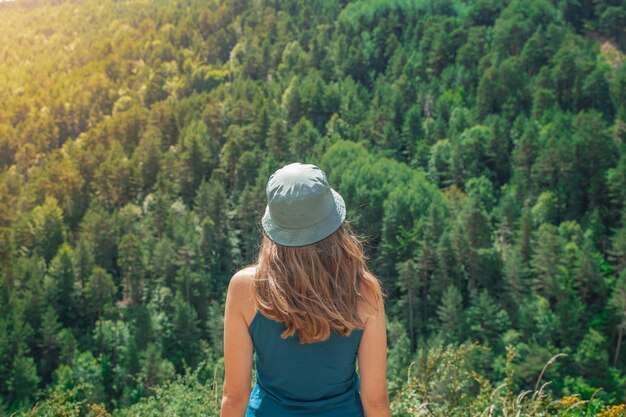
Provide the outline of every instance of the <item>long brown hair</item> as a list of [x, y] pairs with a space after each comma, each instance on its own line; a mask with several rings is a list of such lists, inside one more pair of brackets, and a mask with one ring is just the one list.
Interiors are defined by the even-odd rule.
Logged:
[[373, 299], [363, 294], [371, 294], [375, 300], [382, 296], [380, 283], [367, 267], [362, 243], [345, 223], [338, 230], [323, 240], [311, 245], [296, 247], [289, 247], [276, 244], [264, 235], [257, 261], [257, 269], [253, 281], [253, 293], [257, 308], [268, 318], [285, 323], [286, 329], [280, 336], [284, 338], [298, 334], [300, 343], [311, 343], [326, 340], [333, 330], [340, 335], [349, 335], [353, 329], [364, 329], [364, 322], [360, 316], [358, 306]]

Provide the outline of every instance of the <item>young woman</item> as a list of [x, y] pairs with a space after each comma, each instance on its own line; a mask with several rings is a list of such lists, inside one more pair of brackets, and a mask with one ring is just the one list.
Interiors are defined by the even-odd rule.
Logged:
[[[295, 163], [283, 167], [271, 176], [267, 186], [268, 203], [262, 222], [264, 234], [257, 263], [235, 274], [231, 280], [227, 295], [224, 327], [225, 377], [221, 417], [287, 417], [304, 416], [333, 417], [390, 417], [386, 378], [386, 336], [384, 306], [379, 282], [366, 267], [362, 245], [345, 223], [345, 205], [341, 196], [329, 186], [325, 175], [317, 166]], [[254, 349], [256, 364], [256, 382], [251, 392], [251, 375]]]

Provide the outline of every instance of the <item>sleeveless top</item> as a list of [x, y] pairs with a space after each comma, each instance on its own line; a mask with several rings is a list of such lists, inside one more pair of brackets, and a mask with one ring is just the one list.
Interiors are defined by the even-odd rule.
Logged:
[[353, 330], [349, 336], [341, 336], [333, 331], [326, 341], [300, 345], [297, 335], [282, 339], [280, 335], [286, 328], [285, 324], [269, 319], [258, 311], [249, 326], [255, 352], [256, 374], [256, 383], [250, 396], [246, 417], [287, 417], [306, 416], [329, 417], [363, 417], [364, 414], [359, 393], [359, 382], [356, 366], [357, 351], [363, 332], [362, 330]]

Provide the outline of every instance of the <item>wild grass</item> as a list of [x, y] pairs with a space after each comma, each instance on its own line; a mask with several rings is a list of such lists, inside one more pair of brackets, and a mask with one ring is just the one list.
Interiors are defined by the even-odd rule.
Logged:
[[[472, 367], [472, 355], [486, 348], [477, 344], [464, 344], [460, 346], [438, 344], [426, 349], [420, 349], [406, 372], [406, 382], [395, 394], [392, 400], [392, 415], [396, 417], [626, 417], [626, 408], [624, 404], [608, 405], [593, 396], [587, 401], [576, 395], [555, 399], [550, 391], [550, 382], [543, 381], [546, 370], [564, 354], [556, 354], [545, 365], [538, 376], [534, 388], [518, 392], [513, 392], [514, 367], [513, 362], [517, 354], [514, 348], [507, 348], [505, 377], [502, 383], [495, 385]], [[74, 416], [97, 417], [215, 417], [219, 416], [223, 367], [219, 360], [214, 369], [190, 372], [154, 389], [154, 394], [129, 407], [110, 412], [101, 404], [89, 404], [80, 397], [80, 388], [62, 392], [54, 392], [28, 412], [14, 415], [18, 417], [65, 417]], [[202, 381], [202, 373], [209, 376], [206, 381]]]
[[539, 374], [533, 389], [513, 392], [514, 367], [513, 362], [517, 354], [512, 347], [507, 348], [506, 367], [506, 375], [503, 382], [495, 386], [485, 377], [471, 368], [469, 359], [473, 352], [484, 348], [476, 344], [466, 344], [458, 347], [438, 345], [418, 352], [416, 359], [409, 368], [406, 383], [397, 393], [392, 402], [392, 415], [398, 417], [419, 417], [423, 416], [440, 417], [605, 417], [626, 417], [625, 405], [608, 405], [593, 397], [588, 400], [582, 400], [577, 395], [554, 399], [549, 389], [551, 382], [544, 382], [543, 378], [547, 369], [565, 354], [557, 354], [548, 361]]

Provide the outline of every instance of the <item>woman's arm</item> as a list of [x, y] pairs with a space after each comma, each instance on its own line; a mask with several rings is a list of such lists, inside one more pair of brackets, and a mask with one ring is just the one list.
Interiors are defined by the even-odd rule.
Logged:
[[382, 297], [377, 297], [370, 303], [375, 306], [365, 324], [365, 328], [358, 351], [358, 362], [359, 366], [361, 398], [366, 417], [390, 417], [391, 415], [386, 377], [387, 345], [384, 305]]
[[253, 347], [248, 328], [241, 306], [250, 306], [250, 279], [249, 272], [241, 271], [234, 275], [229, 284], [226, 301], [224, 324], [224, 352], [225, 374], [221, 412], [221, 417], [244, 417], [249, 399], [251, 388], [251, 376]]

